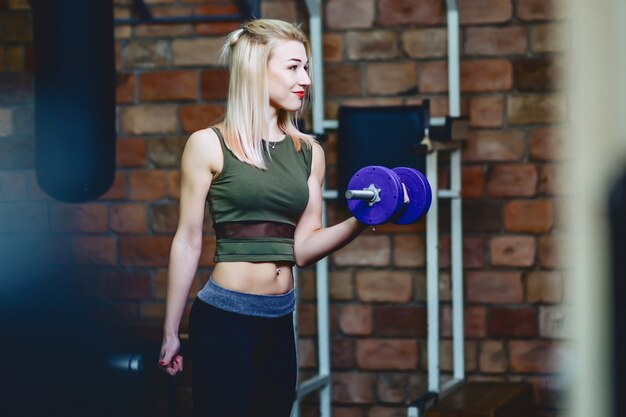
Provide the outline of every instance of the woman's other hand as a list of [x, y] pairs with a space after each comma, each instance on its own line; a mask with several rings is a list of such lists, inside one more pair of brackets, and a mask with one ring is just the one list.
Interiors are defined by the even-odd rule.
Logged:
[[178, 337], [174, 336], [164, 338], [161, 348], [159, 360], [159, 368], [170, 375], [174, 376], [179, 372], [183, 372], [183, 357], [179, 354], [180, 346], [180, 342]]

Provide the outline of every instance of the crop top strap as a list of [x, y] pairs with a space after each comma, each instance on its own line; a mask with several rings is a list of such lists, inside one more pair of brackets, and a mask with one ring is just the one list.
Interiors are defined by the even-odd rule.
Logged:
[[211, 129], [215, 132], [219, 139], [223, 150], [226, 150], [226, 147], [224, 138], [219, 128], [212, 126]]

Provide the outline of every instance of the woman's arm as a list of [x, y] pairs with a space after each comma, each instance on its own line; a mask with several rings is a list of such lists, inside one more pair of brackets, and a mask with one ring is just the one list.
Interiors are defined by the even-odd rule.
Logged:
[[321, 219], [323, 199], [321, 189], [325, 174], [325, 161], [323, 149], [316, 143], [313, 148], [312, 169], [308, 180], [309, 196], [308, 204], [297, 225], [294, 238], [294, 248], [296, 263], [300, 268], [311, 264], [346, 245], [365, 230], [368, 226], [359, 222], [356, 218], [352, 217], [332, 227], [322, 228]]
[[[214, 131], [206, 130], [193, 133], [187, 142], [182, 156], [181, 169], [181, 182], [180, 211], [178, 227], [172, 243], [168, 271], [168, 281], [163, 345], [161, 351], [160, 365], [167, 367], [176, 356], [179, 348], [178, 334], [179, 326], [197, 268], [202, 248], [202, 239], [205, 208], [205, 201], [213, 176], [216, 154], [215, 143], [219, 148], [219, 143]], [[182, 370], [182, 359], [180, 359], [180, 367]]]

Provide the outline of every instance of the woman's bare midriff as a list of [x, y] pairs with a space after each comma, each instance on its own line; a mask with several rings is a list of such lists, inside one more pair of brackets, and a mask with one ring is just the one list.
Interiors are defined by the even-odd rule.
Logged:
[[274, 263], [270, 262], [264, 263], [240, 262], [221, 262], [216, 264], [212, 275], [212, 279], [217, 285], [230, 290], [245, 293], [267, 295], [277, 295], [289, 292], [293, 287], [292, 263]]

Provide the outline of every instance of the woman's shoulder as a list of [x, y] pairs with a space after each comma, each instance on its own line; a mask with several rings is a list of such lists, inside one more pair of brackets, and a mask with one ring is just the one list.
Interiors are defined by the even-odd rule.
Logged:
[[184, 153], [199, 159], [213, 167], [217, 167], [221, 166], [222, 152], [219, 137], [215, 130], [210, 127], [193, 132], [186, 142]]

